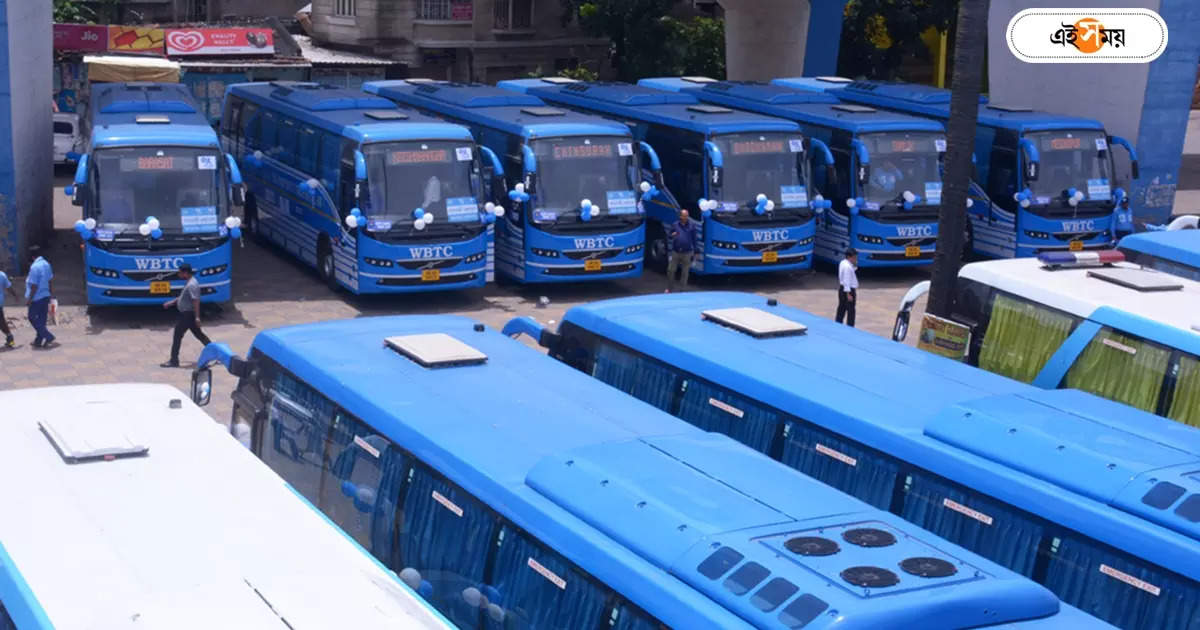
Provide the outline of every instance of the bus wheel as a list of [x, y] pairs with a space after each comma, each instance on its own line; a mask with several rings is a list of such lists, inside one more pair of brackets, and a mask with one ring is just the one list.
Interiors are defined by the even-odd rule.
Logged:
[[334, 257], [327, 237], [322, 236], [318, 246], [318, 274], [332, 290], [337, 291], [339, 287], [336, 279]]

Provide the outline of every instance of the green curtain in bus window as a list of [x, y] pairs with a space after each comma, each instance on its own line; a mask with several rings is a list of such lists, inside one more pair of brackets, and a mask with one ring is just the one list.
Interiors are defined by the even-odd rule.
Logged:
[[979, 367], [1027, 383], [1032, 382], [1048, 360], [1069, 335], [1075, 322], [1073, 317], [1007, 295], [997, 294], [994, 299], [989, 322], [982, 344], [979, 360]]
[[1183, 356], [1179, 364], [1179, 371], [1175, 386], [1173, 399], [1168, 412], [1168, 418], [1193, 426], [1200, 427], [1200, 360], [1195, 357]]
[[1125, 335], [1106, 327], [1101, 329], [1084, 350], [1068, 371], [1065, 380], [1066, 387], [1085, 391], [1141, 409], [1152, 412], [1156, 411], [1159, 396], [1170, 355], [1168, 350], [1158, 345]]

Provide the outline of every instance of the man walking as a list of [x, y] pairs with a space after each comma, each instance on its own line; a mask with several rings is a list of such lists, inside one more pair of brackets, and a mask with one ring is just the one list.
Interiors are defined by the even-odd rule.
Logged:
[[14, 299], [18, 297], [15, 291], [12, 287], [12, 283], [4, 272], [0, 270], [0, 332], [4, 332], [5, 338], [4, 347], [11, 348], [15, 347], [15, 341], [7, 322], [4, 312], [5, 292], [11, 295]]
[[35, 339], [31, 346], [36, 349], [47, 349], [57, 345], [55, 336], [48, 331], [47, 324], [50, 303], [52, 299], [52, 286], [53, 272], [50, 263], [43, 257], [35, 253], [25, 283], [25, 296], [28, 309], [27, 316], [36, 333]]
[[838, 265], [838, 304], [835, 319], [837, 323], [845, 323], [851, 327], [855, 327], [856, 311], [856, 291], [858, 284], [856, 272], [858, 257], [857, 251], [852, 247], [846, 250], [844, 259]]
[[190, 264], [184, 263], [179, 266], [177, 273], [186, 283], [179, 296], [163, 304], [164, 309], [169, 309], [172, 305], [176, 305], [178, 310], [177, 319], [174, 328], [169, 360], [160, 365], [165, 368], [179, 367], [179, 353], [182, 339], [185, 332], [190, 330], [195, 337], [204, 345], [208, 345], [211, 341], [200, 328], [200, 300], [201, 292], [199, 284], [194, 275]]
[[690, 220], [688, 211], [682, 208], [679, 213], [679, 220], [668, 228], [669, 260], [667, 270], [667, 286], [666, 293], [670, 293], [675, 286], [676, 272], [681, 266], [681, 284], [686, 288], [689, 276], [691, 262], [699, 241], [699, 234], [698, 225]]

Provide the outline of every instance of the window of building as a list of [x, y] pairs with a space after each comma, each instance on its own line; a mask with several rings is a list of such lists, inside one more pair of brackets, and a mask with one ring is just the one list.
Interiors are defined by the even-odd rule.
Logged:
[[341, 16], [356, 16], [356, 0], [334, 0], [334, 14]]
[[531, 29], [533, 22], [533, 0], [496, 0], [494, 6], [494, 29], [501, 30]]
[[471, 21], [473, 17], [473, 0], [419, 0], [417, 18], [425, 20], [458, 21]]

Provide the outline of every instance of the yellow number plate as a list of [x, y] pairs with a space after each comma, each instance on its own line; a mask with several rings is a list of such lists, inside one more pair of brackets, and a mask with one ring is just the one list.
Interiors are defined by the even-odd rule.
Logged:
[[918, 257], [921, 255], [920, 246], [905, 246], [905, 256], [910, 258], [914, 257]]
[[764, 263], [774, 263], [778, 261], [778, 252], [774, 251], [764, 251], [761, 255], [761, 261]]
[[436, 281], [440, 280], [440, 270], [436, 269], [427, 269], [421, 271], [421, 280], [427, 282]]
[[1069, 251], [1083, 251], [1083, 242], [1078, 240], [1074, 240], [1069, 242]]
[[150, 293], [154, 295], [169, 294], [170, 292], [170, 283], [167, 281], [156, 281], [150, 283]]
[[586, 260], [583, 268], [587, 271], [602, 271], [602, 261], [598, 260]]

